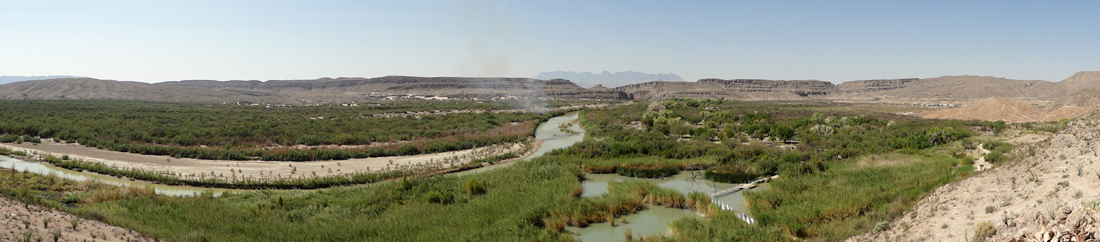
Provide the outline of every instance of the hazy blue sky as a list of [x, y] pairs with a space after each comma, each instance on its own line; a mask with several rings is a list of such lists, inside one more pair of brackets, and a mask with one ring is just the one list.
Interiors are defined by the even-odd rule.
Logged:
[[253, 80], [400, 75], [429, 76], [494, 76], [531, 77], [542, 71], [632, 71], [679, 74], [687, 80], [714, 78], [815, 79], [838, 82], [860, 79], [983, 75], [1022, 79], [1062, 80], [1078, 71], [1100, 70], [1100, 1], [540, 1], [78, 1], [0, 1], [0, 75], [78, 75], [107, 79], [153, 82], [184, 79]]

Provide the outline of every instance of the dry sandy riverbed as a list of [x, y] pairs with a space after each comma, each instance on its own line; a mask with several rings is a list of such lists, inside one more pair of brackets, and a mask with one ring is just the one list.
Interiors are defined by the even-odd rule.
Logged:
[[5, 143], [0, 146], [17, 151], [24, 151], [30, 154], [61, 156], [67, 155], [72, 159], [96, 162], [122, 169], [137, 169], [154, 172], [167, 172], [186, 179], [196, 179], [216, 177], [227, 179], [275, 179], [320, 177], [398, 169], [407, 169], [428, 166], [446, 170], [453, 165], [459, 166], [471, 160], [512, 152], [517, 154], [521, 157], [502, 161], [509, 162], [533, 154], [541, 144], [541, 140], [530, 139], [525, 143], [504, 144], [458, 151], [420, 155], [325, 161], [295, 162], [206, 160], [135, 154], [98, 149], [74, 144], [57, 143], [44, 138], [42, 144], [22, 143], [24, 144]]
[[[153, 241], [152, 239], [146, 238], [134, 231], [110, 225], [99, 221], [82, 219], [74, 215], [35, 205], [27, 206], [23, 203], [0, 195], [0, 241], [18, 241], [24, 238], [26, 232], [32, 231], [31, 242], [40, 237], [42, 241], [53, 241], [52, 233], [56, 231], [60, 232], [59, 241]], [[71, 221], [78, 220], [78, 224], [74, 230]], [[47, 228], [44, 223], [46, 219], [50, 220]], [[23, 222], [30, 222], [29, 226]]]

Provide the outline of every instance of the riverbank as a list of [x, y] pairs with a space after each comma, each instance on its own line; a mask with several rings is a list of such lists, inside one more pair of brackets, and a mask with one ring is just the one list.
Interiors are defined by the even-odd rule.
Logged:
[[491, 146], [459, 151], [420, 155], [325, 161], [290, 162], [270, 161], [242, 161], [206, 160], [137, 154], [104, 150], [72, 144], [65, 144], [45, 140], [40, 144], [25, 143], [21, 144], [5, 143], [0, 147], [23, 152], [39, 159], [49, 156], [61, 158], [67, 156], [69, 160], [79, 160], [84, 162], [95, 163], [121, 170], [139, 170], [154, 174], [163, 174], [186, 180], [197, 180], [213, 178], [224, 180], [276, 180], [309, 179], [324, 177], [336, 177], [375, 172], [418, 169], [445, 170], [458, 168], [474, 160], [511, 153], [518, 156], [500, 162], [508, 162], [532, 155], [542, 143], [537, 140], [529, 138], [527, 142]]

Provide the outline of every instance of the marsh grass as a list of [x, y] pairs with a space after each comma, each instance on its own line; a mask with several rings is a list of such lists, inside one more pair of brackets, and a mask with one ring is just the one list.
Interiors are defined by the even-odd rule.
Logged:
[[774, 226], [782, 229], [788, 234], [800, 237], [820, 237], [830, 241], [837, 241], [865, 231], [870, 228], [857, 228], [856, 224], [871, 224], [875, 221], [889, 221], [901, 215], [923, 196], [941, 185], [967, 177], [973, 171], [955, 169], [956, 158], [944, 155], [923, 156], [923, 161], [891, 166], [862, 166], [857, 162], [846, 162], [835, 165], [828, 170], [814, 176], [785, 177], [772, 182], [768, 191], [746, 193], [746, 202], [751, 204], [750, 209], [761, 226]]
[[[301, 241], [334, 240], [377, 241], [442, 241], [450, 240], [503, 241], [538, 240], [549, 241], [570, 240], [570, 236], [561, 232], [565, 226], [607, 221], [608, 215], [634, 212], [648, 204], [683, 207], [687, 198], [675, 191], [661, 189], [649, 183], [623, 183], [609, 186], [610, 193], [598, 199], [581, 199], [571, 194], [579, 186], [581, 171], [577, 166], [559, 164], [549, 159], [537, 159], [503, 168], [465, 176], [437, 176], [402, 179], [363, 186], [335, 188], [315, 191], [278, 191], [228, 192], [219, 197], [141, 197], [80, 205], [74, 212], [83, 216], [101, 218], [105, 221], [171, 241]], [[476, 196], [463, 190], [464, 184], [475, 180], [484, 182], [485, 191]], [[451, 194], [451, 203], [437, 203], [427, 194]]]

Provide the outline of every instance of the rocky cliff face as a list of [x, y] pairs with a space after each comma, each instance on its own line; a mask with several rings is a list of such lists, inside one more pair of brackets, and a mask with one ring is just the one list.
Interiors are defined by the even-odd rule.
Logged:
[[884, 79], [872, 80], [852, 81], [843, 83], [837, 86], [837, 88], [846, 93], [857, 92], [871, 92], [884, 91], [905, 88], [910, 83], [919, 81], [921, 79], [913, 78], [909, 78], [905, 79]]
[[762, 91], [774, 92], [777, 91], [802, 90], [832, 90], [836, 88], [832, 83], [821, 81], [812, 80], [802, 81], [795, 80], [791, 81], [781, 81], [757, 79], [735, 79], [731, 80], [715, 79], [702, 79], [697, 82], [703, 84], [716, 84], [724, 86], [726, 89], [735, 90]]

